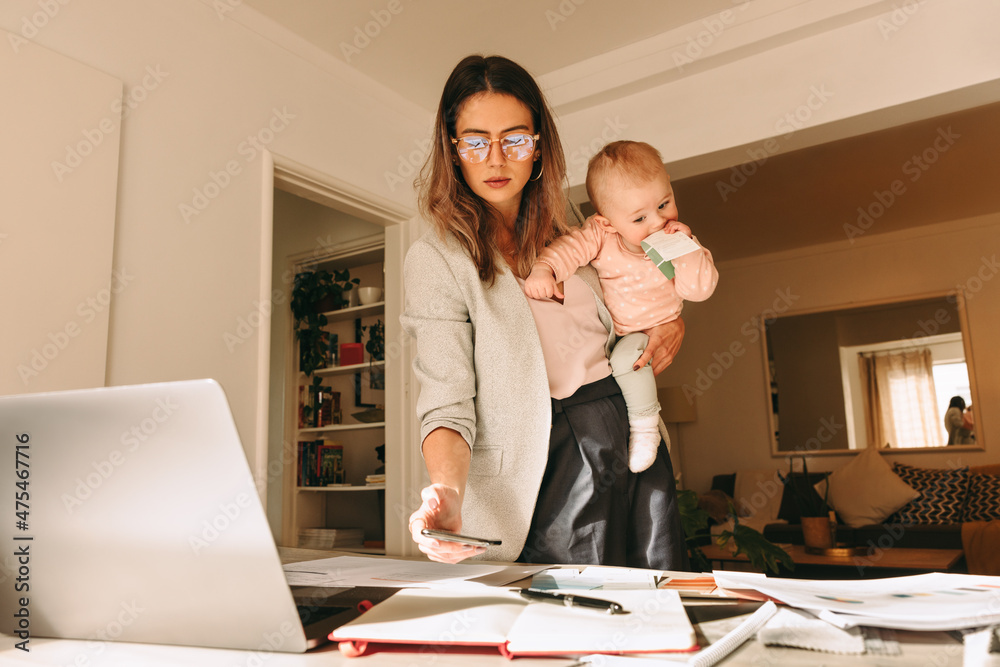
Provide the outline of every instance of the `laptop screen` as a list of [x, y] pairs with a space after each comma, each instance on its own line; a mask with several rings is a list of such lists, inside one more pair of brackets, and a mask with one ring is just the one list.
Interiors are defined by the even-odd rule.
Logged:
[[0, 523], [6, 552], [1, 575], [23, 586], [0, 585], [0, 613], [10, 626], [2, 629], [18, 637], [55, 637], [297, 652], [305, 650], [305, 637], [224, 392], [212, 379], [155, 384], [0, 397], [0, 418], [7, 451], [0, 466], [9, 491], [0, 494], [0, 509], [8, 519]]

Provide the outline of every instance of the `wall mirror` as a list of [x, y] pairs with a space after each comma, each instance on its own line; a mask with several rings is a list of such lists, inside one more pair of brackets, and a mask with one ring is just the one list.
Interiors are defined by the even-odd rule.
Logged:
[[970, 429], [952, 430], [952, 444], [944, 421], [952, 398], [959, 395], [970, 409], [971, 422], [975, 424], [975, 377], [963, 299], [960, 292], [871, 305], [843, 307], [817, 312], [785, 315], [763, 322], [767, 381], [771, 399], [769, 412], [773, 455], [784, 456], [794, 452], [821, 454], [857, 450], [870, 446], [893, 449], [940, 451], [942, 447], [980, 449], [985, 445], [977, 424]]

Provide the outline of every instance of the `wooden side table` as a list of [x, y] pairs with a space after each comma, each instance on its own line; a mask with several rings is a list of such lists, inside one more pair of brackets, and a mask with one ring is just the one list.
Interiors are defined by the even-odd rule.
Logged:
[[[964, 553], [961, 549], [924, 549], [900, 548], [876, 549], [851, 556], [831, 556], [807, 553], [803, 545], [779, 545], [789, 554], [796, 565], [795, 572], [782, 571], [778, 576], [788, 576], [810, 578], [874, 578], [936, 572], [952, 571], [962, 561]], [[718, 562], [724, 570], [726, 564], [748, 563], [748, 558], [744, 554], [735, 555], [726, 548], [712, 544], [701, 548], [706, 558], [712, 563]]]

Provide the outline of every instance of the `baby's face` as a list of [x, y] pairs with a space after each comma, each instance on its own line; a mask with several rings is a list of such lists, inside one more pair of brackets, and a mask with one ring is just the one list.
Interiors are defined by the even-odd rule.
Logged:
[[678, 220], [678, 213], [672, 188], [667, 174], [664, 170], [660, 175], [646, 182], [623, 187], [612, 187], [602, 213], [621, 237], [625, 247], [634, 252], [643, 253], [640, 242], [651, 234], [661, 230], [669, 223]]

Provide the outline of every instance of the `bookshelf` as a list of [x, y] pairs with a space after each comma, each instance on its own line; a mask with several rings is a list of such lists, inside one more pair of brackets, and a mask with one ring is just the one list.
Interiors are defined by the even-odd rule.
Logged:
[[[294, 321], [289, 325], [290, 359], [286, 375], [285, 460], [293, 464], [286, 467], [282, 536], [282, 546], [303, 547], [303, 541], [339, 534], [349, 536], [350, 544], [331, 544], [324, 547], [360, 553], [385, 553], [385, 482], [367, 483], [365, 477], [385, 471], [376, 448], [386, 445], [385, 390], [386, 360], [373, 360], [365, 349], [360, 363], [339, 364], [343, 344], [365, 343], [372, 323], [385, 320], [385, 301], [356, 306], [357, 290], [349, 306], [325, 313], [330, 344], [328, 365], [316, 370], [310, 378], [300, 371]], [[347, 269], [363, 286], [384, 288], [384, 237], [380, 236], [327, 248], [321, 258], [314, 254], [292, 259], [291, 274], [322, 268], [332, 272]], [[315, 378], [319, 378], [321, 391], [310, 390]], [[358, 532], [363, 533], [363, 542], [355, 542]], [[381, 410], [381, 420], [374, 414]]]

